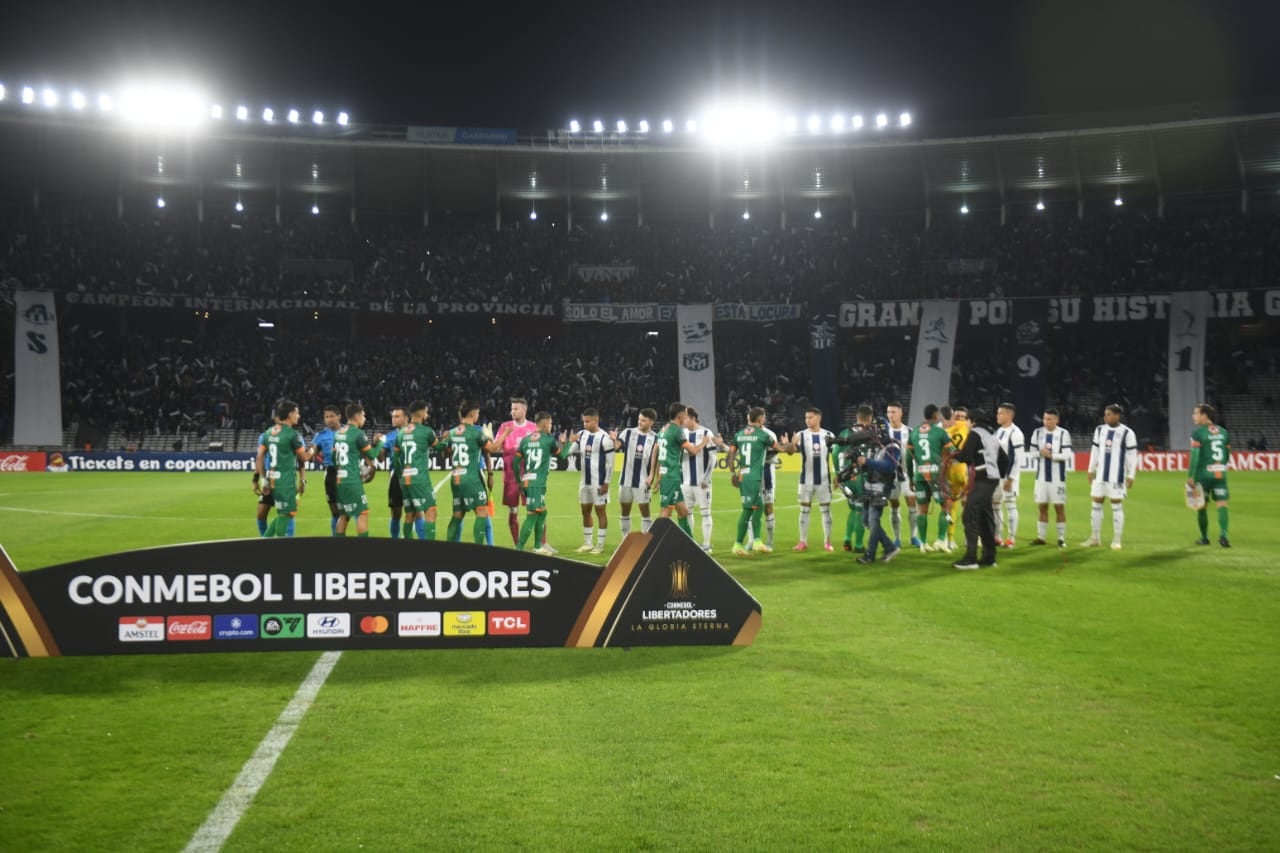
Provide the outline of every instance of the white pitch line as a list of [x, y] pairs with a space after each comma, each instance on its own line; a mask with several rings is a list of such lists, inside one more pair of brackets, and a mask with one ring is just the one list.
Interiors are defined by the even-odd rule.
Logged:
[[254, 753], [242, 768], [238, 776], [185, 848], [186, 853], [201, 853], [220, 850], [247, 810], [272, 771], [277, 760], [284, 750], [319, 691], [341, 656], [340, 650], [323, 653]]

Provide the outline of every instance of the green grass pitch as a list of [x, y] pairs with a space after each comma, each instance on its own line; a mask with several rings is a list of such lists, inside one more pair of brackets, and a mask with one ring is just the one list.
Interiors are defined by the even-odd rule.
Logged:
[[[751, 648], [345, 652], [228, 843], [230, 850], [550, 849], [1280, 850], [1280, 564], [1269, 529], [1280, 515], [1280, 482], [1270, 473], [1232, 474], [1232, 549], [1195, 547], [1195, 515], [1184, 508], [1178, 474], [1143, 474], [1130, 496], [1124, 551], [1079, 548], [1088, 531], [1086, 486], [1080, 474], [1070, 484], [1068, 551], [1028, 547], [1036, 520], [1025, 478], [1020, 543], [991, 570], [957, 573], [946, 556], [906, 553], [891, 565], [857, 566], [849, 554], [822, 552], [820, 518], [815, 511], [808, 554], [793, 554], [797, 522], [793, 476], [779, 484], [776, 554], [732, 558], [736, 495], [725, 479], [716, 484], [715, 555], [763, 604], [763, 628]], [[225, 792], [318, 657], [315, 653], [0, 660], [0, 850], [181, 850]], [[247, 474], [130, 474], [0, 475], [0, 541], [21, 570], [137, 547], [256, 535]], [[549, 495], [551, 541], [566, 555], [582, 541], [574, 475], [557, 474]], [[327, 514], [318, 493], [304, 499], [298, 535], [327, 535]], [[373, 535], [386, 536], [385, 474], [370, 487]], [[612, 505], [610, 550], [617, 545], [617, 507]], [[839, 540], [847, 509], [834, 507]], [[510, 541], [501, 516], [496, 540]]]

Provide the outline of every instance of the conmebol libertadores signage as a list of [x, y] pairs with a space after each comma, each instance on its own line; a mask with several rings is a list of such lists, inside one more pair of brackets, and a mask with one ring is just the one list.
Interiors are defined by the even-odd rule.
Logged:
[[0, 653], [18, 657], [191, 652], [356, 649], [750, 644], [760, 627], [760, 603], [670, 521], [659, 520], [648, 533], [633, 533], [623, 542], [605, 570], [575, 561], [470, 544], [379, 539], [235, 540], [164, 547], [107, 555], [19, 574], [0, 548]]

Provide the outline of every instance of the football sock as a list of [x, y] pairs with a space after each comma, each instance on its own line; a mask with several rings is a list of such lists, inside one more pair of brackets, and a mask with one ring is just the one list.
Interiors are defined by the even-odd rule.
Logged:
[[1093, 502], [1091, 512], [1091, 538], [1100, 540], [1104, 509], [1102, 502]]
[[426, 540], [426, 523], [425, 518], [418, 517], [414, 521], [413, 529], [419, 540]]
[[949, 513], [944, 512], [940, 514], [938, 526], [939, 534], [939, 539], [946, 540], [950, 531], [951, 525], [951, 518]]
[[406, 540], [410, 540], [414, 538], [416, 519], [414, 520], [405, 519], [402, 526], [401, 537]]
[[508, 519], [510, 532], [512, 536], [513, 544], [518, 542], [519, 536], [523, 533], [518, 517], [518, 511], [513, 507], [509, 513]]
[[265, 519], [257, 519], [257, 525], [260, 536], [267, 536], [268, 524]]
[[584, 545], [590, 546], [592, 544], [593, 528], [589, 526], [583, 526], [583, 539]]
[[[764, 516], [764, 520], [766, 535], [766, 543], [769, 547], [773, 547], [776, 522], [776, 517], [774, 513], [770, 512]], [[757, 536], [760, 534], [757, 529]]]
[[369, 538], [369, 533], [367, 530], [363, 532], [357, 532], [357, 538]]
[[516, 545], [518, 550], [523, 550], [529, 537], [534, 532], [535, 524], [535, 516], [532, 514], [528, 514], [520, 530]]
[[292, 537], [295, 535], [296, 525], [296, 520], [293, 516], [288, 517], [286, 524], [285, 536]]
[[1227, 507], [1218, 507], [1217, 512], [1219, 529], [1221, 537], [1228, 537], [1229, 519], [1229, 512]]
[[631, 533], [631, 519], [629, 515], [623, 515], [619, 517], [620, 529], [620, 535], [624, 538]]
[[345, 538], [346, 534], [345, 531], [335, 531], [333, 535], [338, 538]]
[[1056, 524], [1059, 539], [1065, 539], [1066, 535], [1066, 522], [1059, 522]]
[[[825, 544], [831, 541], [833, 526], [833, 522], [830, 505], [824, 504], [820, 506]], [[895, 522], [897, 521], [897, 517], [895, 513]]]
[[602, 548], [605, 544], [607, 533], [607, 527], [601, 527], [597, 529], [597, 534], [596, 538], [597, 546]]
[[476, 517], [473, 523], [473, 542], [476, 544], [486, 544], [486, 540], [488, 528], [487, 518]]
[[[764, 517], [764, 512], [762, 508], [758, 508], [752, 511], [751, 524], [754, 538], [759, 539], [761, 534], [762, 520]], [[772, 523], [773, 515], [768, 516], [770, 525]], [[772, 534], [772, 529], [770, 526], [770, 539]], [[765, 543], [772, 547], [770, 542]]]
[[701, 525], [703, 537], [703, 545], [710, 548], [713, 530], [713, 520], [710, 507], [701, 507]]
[[1048, 529], [1048, 521], [1037, 521], [1037, 538], [1041, 540], [1046, 540]]
[[799, 517], [799, 543], [807, 543], [811, 506], [801, 506]]
[[753, 511], [749, 508], [743, 508], [740, 512], [737, 528], [737, 534], [736, 543], [745, 546], [748, 540], [748, 529], [752, 520]]
[[1202, 508], [1197, 511], [1197, 521], [1200, 533], [1202, 539], [1208, 539], [1209, 520], [1207, 508]]
[[679, 516], [677, 513], [677, 524], [691, 539], [693, 538], [692, 531], [687, 516]]
[[[917, 530], [919, 513], [917, 506], [908, 506], [909, 526], [909, 530]], [[923, 542], [923, 536], [921, 533], [920, 537]]]
[[451, 517], [447, 527], [447, 541], [454, 542], [460, 541], [462, 523], [461, 519]]
[[1006, 503], [1006, 513], [1008, 521], [1008, 537], [1016, 539], [1019, 522], [1019, 511], [1016, 503]]
[[1113, 542], [1120, 542], [1122, 537], [1125, 519], [1124, 512], [1124, 508], [1122, 503], [1112, 503], [1113, 530]]
[[434, 541], [437, 536], [437, 529], [435, 521], [424, 520], [423, 523], [424, 526], [419, 537], [425, 541]]
[[546, 543], [546, 528], [547, 516], [545, 512], [535, 513], [535, 542], [541, 542], [545, 548]]
[[891, 528], [893, 532], [893, 539], [900, 542], [901, 536], [901, 512], [900, 508], [894, 507], [890, 507], [889, 512], [891, 523]]
[[917, 508], [916, 530], [918, 538], [923, 542], [927, 542], [927, 534], [928, 518], [927, 514], [920, 513]]
[[647, 517], [642, 517], [641, 524], [641, 531], [646, 533], [650, 530], [652, 523], [652, 519]]
[[847, 518], [844, 538], [844, 542], [851, 543], [855, 532], [855, 519], [858, 514], [852, 507]]
[[[492, 515], [484, 517], [483, 521], [485, 522], [485, 544], [491, 547], [494, 545], [494, 532], [492, 520]], [[490, 511], [492, 514], [492, 506]]]
[[402, 524], [400, 518], [392, 517], [389, 522], [389, 528], [390, 538], [395, 539], [400, 538]]

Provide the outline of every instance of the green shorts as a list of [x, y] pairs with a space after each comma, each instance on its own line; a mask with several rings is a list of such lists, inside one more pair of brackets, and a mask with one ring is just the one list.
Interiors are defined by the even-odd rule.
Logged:
[[431, 484], [423, 477], [408, 485], [401, 483], [401, 490], [404, 510], [415, 513], [424, 512], [428, 509], [436, 507], [436, 502]]
[[530, 485], [525, 487], [524, 491], [525, 499], [525, 504], [527, 512], [538, 512], [545, 511], [546, 507], [546, 490], [545, 486], [534, 486]]
[[671, 507], [685, 503], [680, 473], [668, 474], [661, 477], [659, 481], [660, 501], [660, 507]]
[[292, 514], [297, 512], [298, 506], [298, 496], [295, 488], [277, 486], [270, 492], [271, 502], [279, 514]]
[[862, 500], [865, 493], [865, 480], [863, 475], [860, 474], [849, 480], [841, 483], [840, 488], [850, 507], [862, 508]]
[[1196, 482], [1203, 488], [1207, 501], [1229, 501], [1229, 491], [1225, 475], [1220, 478], [1207, 474], [1196, 478]]
[[455, 513], [473, 511], [477, 508], [487, 506], [488, 500], [488, 493], [482, 481], [474, 480], [465, 480], [457, 484], [451, 484], [452, 496], [452, 506]]
[[941, 480], [937, 479], [927, 480], [918, 475], [914, 479], [913, 485], [917, 502], [926, 502], [932, 500], [941, 503], [945, 498]]
[[763, 487], [763, 481], [751, 480], [749, 481], [743, 481], [739, 487], [741, 498], [741, 505], [743, 509], [753, 510], [764, 506]]
[[338, 509], [341, 514], [353, 519], [368, 511], [368, 501], [362, 484], [358, 483], [340, 483], [336, 489], [336, 502]]

